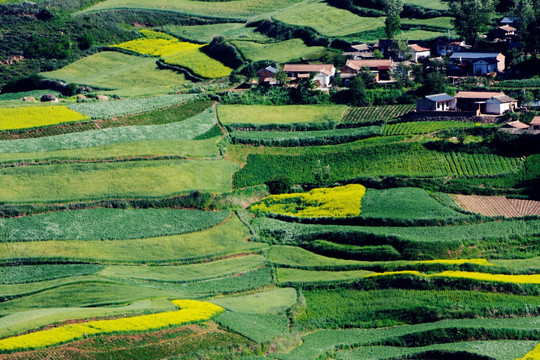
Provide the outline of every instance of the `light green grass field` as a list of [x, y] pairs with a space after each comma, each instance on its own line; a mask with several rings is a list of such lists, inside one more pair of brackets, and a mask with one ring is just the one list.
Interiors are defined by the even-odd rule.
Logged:
[[172, 157], [183, 157], [193, 159], [215, 158], [219, 157], [219, 152], [216, 144], [221, 138], [218, 137], [205, 140], [181, 140], [143, 141], [126, 143], [122, 143], [71, 150], [64, 150], [44, 152], [0, 154], [0, 164], [36, 162], [67, 161], [83, 160], [87, 161], [116, 160], [135, 158]]
[[296, 289], [290, 288], [280, 288], [247, 295], [239, 296], [222, 297], [211, 300], [211, 302], [225, 308], [230, 311], [251, 314], [278, 313], [282, 312], [297, 302], [297, 294]]
[[[120, 127], [66, 134], [54, 136], [28, 139], [20, 139], [0, 142], [0, 153], [28, 153], [22, 156], [33, 156], [42, 157], [33, 153], [79, 149], [120, 144], [116, 151], [122, 152], [126, 150], [131, 151], [134, 143], [148, 141], [149, 146], [155, 146], [149, 141], [160, 141], [189, 140], [210, 130], [217, 122], [213, 109], [209, 109], [197, 115], [185, 120], [161, 125], [145, 125]], [[95, 148], [97, 154], [107, 154]], [[14, 159], [9, 154], [5, 160]], [[65, 152], [57, 155], [67, 155]], [[142, 144], [141, 150], [146, 146]], [[154, 145], [159, 147], [162, 145]]]
[[325, 52], [325, 48], [320, 46], [306, 46], [301, 39], [292, 39], [276, 43], [266, 44], [261, 44], [249, 41], [233, 41], [233, 45], [237, 47], [246, 59], [253, 61], [267, 60], [271, 60], [283, 63], [302, 58], [315, 58], [321, 55]]
[[107, 316], [128, 315], [136, 315], [144, 313], [171, 311], [175, 311], [175, 307], [168, 299], [153, 299], [137, 301], [125, 306], [111, 307], [107, 306], [87, 307], [65, 307], [45, 308], [29, 310], [22, 310], [0, 318], [0, 338], [6, 337], [26, 331], [36, 329], [40, 327], [62, 321], [82, 319]]
[[409, 31], [404, 31], [400, 34], [396, 36], [397, 38], [411, 40], [427, 40], [443, 36], [447, 35], [445, 34], [447, 33], [431, 31], [423, 30], [411, 30]]
[[420, 0], [405, 0], [404, 2], [407, 4], [415, 5], [427, 8], [439, 10], [448, 10], [448, 3], [440, 0], [426, 0], [428, 1]]
[[278, 268], [277, 271], [278, 283], [304, 283], [302, 282], [310, 283], [336, 281], [341, 281], [361, 279], [366, 275], [370, 274], [373, 272], [361, 270], [341, 271], [318, 271], [297, 269], [285, 268]]
[[414, 19], [406, 18], [401, 20], [402, 25], [403, 24], [418, 25], [427, 25], [432, 26], [443, 27], [449, 29], [454, 29], [454, 27], [450, 21], [454, 18], [450, 17], [433, 17], [435, 18], [423, 19]]
[[314, 266], [326, 266], [333, 267], [331, 266], [358, 265], [367, 265], [373, 262], [340, 259], [328, 257], [317, 254], [296, 246], [280, 245], [273, 245], [268, 256], [269, 260], [278, 265], [293, 266], [303, 266], [307, 267]]
[[256, 32], [254, 27], [245, 27], [245, 23], [222, 23], [220, 24], [198, 25], [189, 26], [167, 25], [160, 28], [160, 29], [177, 37], [191, 41], [201, 43], [210, 43], [214, 37], [219, 36], [223, 37], [229, 40], [243, 40], [250, 41], [267, 42], [271, 40], [263, 34]]
[[225, 125], [238, 124], [278, 124], [330, 122], [339, 123], [347, 109], [347, 106], [296, 105], [280, 106], [251, 105], [221, 105], [218, 109], [219, 120]]
[[[415, 355], [420, 356], [424, 353], [432, 351], [443, 351], [449, 353], [458, 353], [465, 352], [482, 356], [488, 356], [493, 359], [500, 360], [515, 360], [517, 354], [524, 355], [536, 345], [537, 341], [494, 340], [496, 341], [474, 341], [450, 343], [436, 344], [411, 348], [403, 347], [381, 346], [368, 346], [355, 350], [348, 350], [339, 352], [335, 359], [340, 360], [354, 360], [358, 359], [369, 360], [377, 360], [410, 357]], [[455, 356], [464, 356], [456, 354]]]
[[311, 27], [323, 35], [332, 36], [345, 36], [384, 27], [384, 17], [373, 18], [367, 17], [361, 17], [346, 10], [336, 8], [331, 6], [324, 2], [310, 2], [290, 8], [273, 16], [273, 18], [284, 23], [298, 26]]
[[259, 250], [268, 247], [264, 244], [244, 241], [249, 234], [247, 230], [237, 217], [233, 216], [230, 220], [223, 224], [210, 229], [194, 233], [164, 237], [132, 240], [76, 241], [57, 241], [35, 242], [30, 246], [26, 243], [0, 243], [0, 260], [19, 259], [23, 258], [34, 259], [60, 259], [64, 261], [75, 261], [127, 263], [151, 263], [186, 262], [204, 259], [208, 257], [231, 255]]
[[173, 160], [168, 161], [157, 160], [153, 161], [120, 162], [116, 163], [88, 164], [49, 165], [34, 167], [5, 168], [0, 171], [2, 182], [0, 193], [0, 201], [9, 202], [48, 202], [92, 200], [101, 199], [140, 197], [154, 197], [171, 196], [185, 191], [198, 190], [216, 192], [223, 192], [230, 191], [232, 174], [238, 169], [238, 165], [225, 160], [207, 161]]
[[227, 276], [251, 270], [264, 265], [267, 259], [260, 255], [248, 255], [205, 263], [176, 266], [108, 266], [97, 274], [109, 278], [128, 278], [141, 280], [179, 283], [184, 282], [198, 281]]
[[158, 69], [154, 58], [148, 58], [137, 56], [124, 54], [119, 52], [108, 51], [91, 55], [68, 65], [61, 69], [49, 72], [42, 73], [43, 76], [53, 79], [59, 79], [69, 83], [83, 84], [93, 87], [107, 89], [141, 88], [180, 85], [191, 82], [186, 80], [184, 75], [171, 70], [164, 70]]
[[91, 12], [115, 9], [142, 9], [172, 11], [195, 16], [204, 16], [218, 18], [247, 19], [255, 16], [272, 13], [271, 12], [286, 8], [302, 1], [303, 0], [241, 0], [228, 2], [225, 7], [221, 2], [196, 1], [190, 0], [168, 0], [157, 2], [153, 0], [108, 0], [90, 7], [76, 14], [82, 14], [86, 12]]

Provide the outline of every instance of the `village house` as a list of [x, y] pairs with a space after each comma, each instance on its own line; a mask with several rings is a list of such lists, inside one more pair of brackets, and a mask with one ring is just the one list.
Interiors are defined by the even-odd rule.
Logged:
[[387, 81], [391, 79], [390, 74], [391, 69], [393, 66], [393, 61], [390, 59], [369, 59], [365, 60], [347, 60], [346, 64], [340, 69], [340, 75], [346, 82], [352, 78], [356, 77], [360, 71], [364, 68], [369, 69], [375, 76], [375, 81], [378, 82], [383, 81]]
[[505, 25], [510, 25], [515, 26], [519, 21], [519, 17], [512, 17], [506, 16], [508, 17], [502, 17], [504, 18], [500, 21], [500, 25], [504, 26]]
[[508, 25], [504, 25], [495, 29], [492, 34], [494, 41], [501, 40], [501, 41], [508, 40], [506, 41], [511, 40], [515, 37], [517, 29], [515, 27]]
[[500, 128], [507, 131], [513, 133], [519, 131], [527, 130], [529, 129], [529, 125], [523, 123], [518, 120], [514, 121], [512, 121], [507, 123]]
[[462, 111], [475, 111], [478, 115], [487, 113], [487, 101], [495, 97], [506, 96], [503, 92], [488, 92], [466, 91], [460, 91], [454, 96], [457, 100], [457, 108]]
[[317, 83], [319, 87], [326, 88], [330, 86], [334, 77], [336, 68], [331, 64], [284, 64], [283, 70], [288, 74], [289, 80], [294, 83], [301, 79], [309, 79], [311, 73], [315, 73], [313, 81]]
[[471, 47], [467, 45], [462, 41], [452, 41], [446, 38], [442, 38], [444, 39], [439, 39], [436, 43], [433, 48], [434, 52], [439, 56], [445, 56], [450, 55], [455, 52], [460, 52], [467, 49]]
[[365, 44], [356, 44], [358, 45], [353, 45], [348, 49], [344, 52], [343, 51], [342, 55], [355, 60], [364, 59], [371, 59], [373, 58], [373, 54], [372, 49], [369, 45]]
[[517, 100], [505, 95], [499, 95], [495, 96], [492, 96], [490, 99], [486, 100], [486, 114], [494, 114], [501, 115], [509, 111], [516, 111], [518, 102]]
[[269, 66], [265, 68], [258, 71], [257, 70], [258, 81], [258, 85], [275, 85], [279, 82], [275, 79], [275, 76], [278, 71], [277, 69], [271, 66]]
[[445, 93], [440, 93], [442, 94], [437, 94], [425, 96], [424, 98], [417, 101], [417, 111], [442, 111], [455, 110], [457, 101], [456, 98], [449, 95]]
[[531, 122], [530, 125], [530, 130], [536, 131], [540, 131], [540, 116], [535, 116]]
[[417, 44], [412, 44], [408, 46], [412, 49], [413, 54], [413, 58], [414, 62], [417, 62], [431, 56], [431, 50], [428, 48], [423, 47]]
[[462, 74], [477, 75], [485, 75], [494, 72], [503, 72], [505, 69], [505, 56], [500, 53], [474, 52], [454, 52], [450, 57], [452, 64], [452, 68], [460, 70]]

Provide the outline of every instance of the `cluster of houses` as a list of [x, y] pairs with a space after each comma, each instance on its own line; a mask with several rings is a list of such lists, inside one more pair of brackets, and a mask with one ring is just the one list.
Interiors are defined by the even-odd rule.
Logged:
[[518, 101], [504, 94], [504, 92], [489, 92], [467, 91], [460, 91], [454, 96], [450, 96], [445, 93], [425, 96], [424, 98], [417, 101], [417, 112], [468, 112], [475, 113], [471, 116], [492, 115], [501, 115], [507, 112], [512, 112], [518, 110]]
[[[361, 70], [367, 68], [374, 74], [375, 80], [380, 83], [391, 82], [391, 71], [399, 62], [404, 61], [418, 62], [431, 57], [447, 56], [451, 62], [448, 71], [450, 75], [461, 76], [481, 76], [500, 73], [505, 71], [505, 56], [499, 52], [474, 51], [468, 45], [461, 41], [452, 41], [448, 38], [441, 38], [430, 49], [418, 43], [410, 43], [406, 49], [399, 50], [398, 42], [394, 40], [388, 40], [382, 39], [373, 45], [363, 44], [353, 45], [342, 54], [348, 58], [346, 63], [339, 71], [331, 64], [285, 64], [283, 69], [287, 74], [289, 83], [294, 85], [297, 80], [307, 77], [312, 73], [316, 73], [314, 81], [318, 84], [321, 90], [327, 90], [331, 87], [334, 76], [337, 72], [345, 81], [345, 85], [351, 79], [358, 75]], [[517, 44], [518, 36], [516, 27], [517, 17], [506, 17], [501, 20], [500, 25], [490, 35], [494, 41], [506, 41]], [[277, 85], [279, 82], [274, 78], [278, 70], [272, 67], [268, 67], [258, 71], [259, 85]], [[375, 50], [382, 52], [383, 59], [376, 59]]]

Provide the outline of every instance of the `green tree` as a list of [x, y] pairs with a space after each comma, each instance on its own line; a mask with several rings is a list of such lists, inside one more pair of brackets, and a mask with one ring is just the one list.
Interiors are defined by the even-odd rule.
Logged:
[[369, 101], [365, 83], [361, 76], [357, 76], [350, 81], [348, 99], [349, 97], [349, 103], [354, 106], [364, 106], [369, 105]]
[[513, 10], [514, 15], [519, 17], [518, 30], [524, 51], [534, 54], [540, 53], [540, 10], [538, 7], [540, 4], [538, 1], [528, 0], [516, 0], [514, 9]]
[[287, 82], [288, 76], [286, 72], [282, 70], [280, 70], [276, 73], [275, 78], [284, 88], [287, 84]]
[[426, 75], [422, 84], [421, 93], [425, 95], [442, 93], [446, 91], [446, 87], [448, 83], [446, 76], [440, 72], [433, 72]]
[[397, 82], [398, 87], [402, 87], [409, 86], [410, 84], [410, 76], [411, 68], [410, 66], [403, 63], [398, 63], [391, 71], [391, 75]]
[[331, 175], [331, 170], [330, 165], [322, 165], [320, 159], [319, 161], [318, 159], [317, 164], [312, 173], [313, 173], [316, 185], [324, 187], [328, 186]]
[[400, 15], [403, 9], [404, 4], [402, 0], [384, 0], [384, 10], [387, 15], [385, 22], [385, 32], [388, 38], [390, 39], [394, 38], [394, 36], [400, 29], [401, 22]]
[[373, 52], [373, 58], [376, 59], [383, 59], [384, 57], [383, 53], [378, 49], [375, 49]]
[[473, 46], [477, 46], [481, 34], [487, 32], [489, 29], [489, 24], [494, 14], [494, 0], [451, 0], [449, 6], [451, 14], [454, 18], [452, 21], [456, 32], [469, 44]]

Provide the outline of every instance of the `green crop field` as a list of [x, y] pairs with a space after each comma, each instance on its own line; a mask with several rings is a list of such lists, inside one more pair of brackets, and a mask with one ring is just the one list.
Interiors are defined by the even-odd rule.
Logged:
[[448, 6], [446, 2], [438, 0], [430, 0], [426, 1], [414, 0], [406, 0], [405, 3], [419, 6], [431, 9], [444, 10], [448, 9]]
[[416, 29], [414, 30], [404, 31], [400, 34], [396, 36], [399, 39], [412, 40], [410, 41], [417, 40], [429, 40], [433, 39], [447, 35], [445, 32], [441, 31], [436, 31], [422, 30]]
[[483, 127], [482, 124], [478, 124], [470, 122], [450, 121], [423, 121], [421, 122], [409, 122], [386, 125], [383, 132], [384, 135], [405, 135], [426, 134], [442, 130], [451, 129], [470, 129]]
[[160, 28], [162, 30], [175, 36], [190, 41], [201, 43], [209, 43], [217, 36], [221, 36], [231, 40], [239, 40], [265, 42], [269, 41], [270, 39], [259, 33], [254, 31], [254, 28], [245, 27], [245, 23], [218, 23], [218, 24], [183, 26], [173, 25], [167, 25]]
[[339, 37], [359, 33], [384, 27], [384, 17], [373, 18], [367, 17], [361, 17], [346, 10], [339, 9], [331, 6], [325, 2], [317, 1], [310, 1], [278, 13], [273, 16], [274, 19], [287, 24], [313, 28], [318, 32], [323, 35]]
[[[451, 22], [452, 18], [453, 17], [433, 17], [435, 18], [423, 19], [402, 19], [402, 24], [411, 25], [416, 25], [431, 26], [440, 27], [448, 29], [452, 29], [454, 28]], [[422, 5], [420, 6], [424, 6], [426, 5]]]
[[0, 170], [4, 190], [0, 194], [0, 201], [7, 202], [49, 202], [106, 199], [119, 199], [133, 197], [165, 197], [191, 190], [202, 190], [218, 192], [223, 192], [231, 190], [231, 176], [238, 168], [236, 164], [224, 160], [208, 161], [173, 160], [169, 161], [160, 160], [94, 164], [86, 164], [50, 165], [34, 167], [5, 168]]
[[91, 55], [56, 71], [42, 73], [43, 76], [54, 79], [59, 79], [69, 83], [75, 83], [88, 85], [94, 87], [105, 89], [144, 88], [147, 87], [165, 87], [189, 83], [182, 74], [169, 70], [162, 70], [158, 69], [154, 59], [131, 55], [127, 55], [119, 52], [108, 51]]
[[397, 118], [414, 110], [416, 106], [412, 104], [408, 104], [404, 105], [394, 105], [353, 108], [349, 109], [343, 120], [343, 123], [347, 124], [368, 123], [383, 120], [389, 120]]
[[154, 1], [150, 0], [137, 1], [129, 0], [107, 0], [107, 1], [99, 3], [86, 9], [78, 14], [82, 14], [90, 12], [97, 12], [118, 9], [137, 9], [178, 12], [183, 14], [197, 16], [205, 16], [213, 18], [226, 18], [243, 20], [287, 8], [301, 2], [301, 0], [242, 0], [232, 2], [225, 7], [217, 2], [196, 1], [186, 0], [169, 0], [158, 4]]
[[232, 42], [240, 51], [245, 58], [252, 61], [269, 60], [277, 61], [279, 63], [291, 62], [303, 58], [313, 59], [322, 55], [327, 50], [323, 47], [319, 46], [306, 46], [301, 39], [293, 39], [280, 42], [267, 44], [260, 44], [256, 42], [246, 41], [234, 41]]
[[[53, 136], [5, 141], [0, 142], [0, 153], [6, 155], [6, 160], [17, 158], [13, 153], [30, 153], [37, 158], [46, 157], [48, 152], [89, 148], [96, 147], [104, 147], [114, 144], [120, 144], [118, 149], [124, 146], [131, 147], [128, 143], [143, 142], [151, 142], [159, 147], [168, 141], [191, 140], [206, 133], [215, 126], [217, 120], [212, 109], [209, 109], [186, 120], [158, 125], [146, 125], [119, 127], [65, 134]], [[144, 144], [141, 144], [141, 148], [134, 151], [139, 152], [144, 149]], [[177, 120], [183, 120], [177, 113]], [[100, 150], [96, 149], [96, 156]], [[115, 150], [110, 149], [113, 155]], [[39, 151], [44, 153], [38, 155]]]
[[346, 106], [331, 106], [309, 105], [283, 106], [246, 105], [221, 105], [218, 109], [218, 116], [221, 123], [225, 125], [239, 126], [279, 124], [314, 123], [327, 123], [338, 124], [341, 120], [346, 110]]

